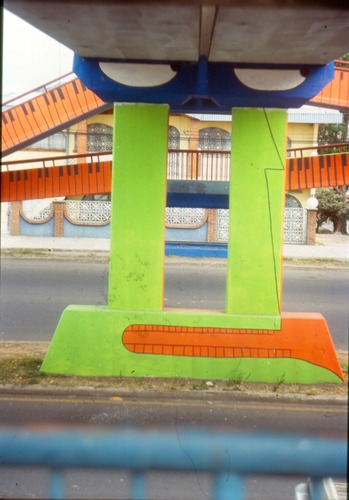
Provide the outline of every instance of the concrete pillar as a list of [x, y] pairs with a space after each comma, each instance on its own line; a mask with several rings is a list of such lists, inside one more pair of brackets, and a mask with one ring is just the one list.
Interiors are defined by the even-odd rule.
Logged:
[[316, 239], [317, 217], [317, 209], [307, 209], [306, 234], [306, 244], [309, 245], [313, 245], [316, 243]]
[[217, 210], [215, 209], [207, 209], [207, 220], [208, 224], [207, 241], [210, 242], [216, 242], [217, 240], [216, 227], [217, 229]]
[[65, 202], [63, 201], [55, 201], [54, 203], [53, 201], [54, 223], [54, 237], [63, 237], [64, 235], [64, 212]]
[[[87, 130], [87, 122], [88, 121], [84, 120], [77, 124], [77, 128], [76, 131], [77, 135], [76, 142], [76, 151], [78, 154], [82, 154], [87, 152], [88, 151]], [[81, 161], [83, 160], [77, 160], [79, 161], [77, 162]]]
[[232, 138], [230, 184], [230, 215], [228, 249], [227, 291], [226, 312], [230, 313], [252, 315], [276, 315], [281, 313], [281, 275], [284, 187], [287, 111], [281, 110], [233, 109], [233, 121], [234, 127]]
[[168, 105], [122, 104], [114, 107], [114, 134], [113, 157], [110, 266], [109, 279], [109, 294], [108, 303], [110, 308], [125, 309], [158, 310], [163, 308], [163, 279], [165, 223], [168, 116], [169, 110]]
[[13, 236], [19, 236], [20, 234], [20, 213], [22, 205], [22, 201], [18, 201], [14, 202], [11, 202], [10, 211], [10, 235]]

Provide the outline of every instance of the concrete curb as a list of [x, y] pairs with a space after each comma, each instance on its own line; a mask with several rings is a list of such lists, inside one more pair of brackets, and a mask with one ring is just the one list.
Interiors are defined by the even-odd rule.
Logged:
[[107, 398], [117, 398], [121, 400], [125, 399], [156, 400], [160, 402], [165, 400], [172, 401], [202, 401], [208, 404], [233, 402], [240, 403], [252, 401], [262, 403], [297, 403], [339, 405], [343, 405], [347, 406], [349, 399], [345, 396], [326, 395], [322, 394], [314, 395], [295, 393], [284, 393], [260, 391], [247, 391], [241, 392], [238, 390], [222, 391], [210, 390], [184, 390], [153, 389], [133, 388], [98, 388], [90, 386], [70, 386], [66, 387], [56, 386], [48, 386], [30, 385], [26, 386], [10, 385], [2, 385], [0, 388], [0, 394], [4, 395], [8, 394], [20, 396], [36, 396], [40, 395], [50, 397], [71, 397], [100, 399]]
[[[2, 258], [39, 259], [73, 260], [88, 261], [92, 260], [109, 263], [109, 253], [104, 251], [95, 252], [79, 251], [73, 250], [69, 251], [61, 250], [48, 251], [47, 249], [39, 250], [34, 250], [29, 253], [16, 252], [16, 249], [8, 249], [2, 250]], [[341, 259], [322, 259], [292, 258], [288, 257], [283, 259], [283, 269], [293, 269], [305, 267], [309, 269], [349, 269], [349, 261]], [[227, 263], [227, 259], [210, 257], [194, 257], [174, 256], [165, 256], [165, 264], [168, 266], [191, 266], [193, 267], [205, 264], [205, 267], [226, 267]]]
[[[57, 253], [62, 252], [66, 253], [87, 254], [100, 254], [109, 256], [110, 250], [110, 240], [106, 238], [72, 238], [15, 236], [2, 235], [1, 242], [1, 247], [2, 251], [18, 251]], [[313, 259], [334, 260], [342, 262], [349, 262], [349, 235], [317, 235], [317, 243], [314, 245], [283, 245], [283, 255], [284, 259]], [[173, 256], [191, 259], [200, 258], [224, 260], [226, 257], [226, 244], [212, 244], [176, 242], [166, 242], [166, 255], [171, 258]]]

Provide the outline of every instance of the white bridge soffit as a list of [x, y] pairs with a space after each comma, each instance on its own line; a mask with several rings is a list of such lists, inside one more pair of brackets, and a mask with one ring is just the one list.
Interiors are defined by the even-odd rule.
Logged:
[[204, 55], [212, 62], [225, 62], [259, 64], [323, 65], [349, 52], [349, 9], [347, 1], [317, 1], [291, 0], [283, 2], [275, 0], [250, 0], [240, 1], [226, 0], [201, 2], [197, 0], [175, 1], [164, 0], [160, 2], [142, 1], [89, 0], [68, 2], [64, 0], [4, 0], [5, 8], [65, 45], [81, 56], [108, 59], [148, 61], [197, 61], [200, 55]]

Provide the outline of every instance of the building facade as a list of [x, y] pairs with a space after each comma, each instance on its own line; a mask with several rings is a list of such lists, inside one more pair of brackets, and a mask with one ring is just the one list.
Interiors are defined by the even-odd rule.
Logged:
[[[167, 174], [169, 179], [196, 178], [200, 180], [214, 180], [229, 181], [229, 169], [231, 138], [231, 131], [234, 127], [230, 115], [170, 115], [168, 142], [169, 148]], [[110, 233], [110, 193], [82, 196], [63, 200], [31, 200], [9, 204], [2, 212], [2, 231], [10, 235], [89, 237], [108, 238]], [[113, 110], [98, 114], [10, 156], [8, 160], [30, 159], [111, 150], [113, 139]], [[229, 214], [228, 209], [212, 209], [171, 207], [166, 209], [166, 240], [180, 242], [208, 242], [225, 243], [228, 238], [228, 226]], [[304, 106], [298, 110], [288, 110], [288, 131], [287, 136], [288, 156], [301, 154], [296, 148], [314, 148], [303, 151], [302, 156], [316, 154], [318, 131], [320, 123], [341, 123], [342, 115], [336, 111]], [[311, 194], [309, 190], [287, 192], [285, 201], [284, 242], [290, 244], [303, 244], [315, 242], [315, 232], [314, 221], [316, 213], [307, 210], [306, 203]], [[193, 163], [196, 169], [193, 175]]]

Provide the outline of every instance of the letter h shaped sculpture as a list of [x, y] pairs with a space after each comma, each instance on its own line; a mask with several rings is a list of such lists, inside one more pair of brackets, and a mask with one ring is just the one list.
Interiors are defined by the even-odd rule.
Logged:
[[284, 193], [284, 168], [286, 141], [287, 110], [278, 109], [233, 108], [230, 184], [230, 217], [225, 311], [178, 309], [165, 309], [163, 299], [168, 119], [169, 105], [135, 102], [128, 104], [117, 103], [114, 107], [114, 140], [113, 149], [111, 239], [108, 306], [70, 306], [64, 312], [42, 367], [44, 372], [97, 376], [139, 376], [226, 379], [273, 382], [280, 380], [287, 382], [310, 383], [323, 381], [340, 382], [343, 377], [325, 320], [319, 313], [281, 313], [282, 244]]

